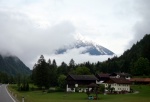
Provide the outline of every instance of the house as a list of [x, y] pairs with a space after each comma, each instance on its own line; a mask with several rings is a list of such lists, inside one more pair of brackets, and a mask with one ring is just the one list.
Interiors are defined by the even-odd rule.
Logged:
[[68, 75], [66, 79], [67, 83], [66, 90], [68, 92], [86, 92], [88, 88], [88, 85], [92, 84], [90, 83], [100, 84], [104, 84], [106, 89], [109, 87], [112, 88], [114, 88], [114, 91], [119, 92], [124, 91], [129, 92], [130, 90], [130, 86], [131, 82], [124, 77], [122, 77], [115, 73], [109, 74], [104, 74], [100, 73], [102, 74], [90, 75]]
[[131, 75], [127, 73], [111, 73], [109, 76], [112, 78], [124, 78], [129, 80], [131, 77]]
[[68, 92], [77, 92], [75, 91], [82, 92], [87, 92], [85, 91], [89, 88], [87, 86], [92, 83], [96, 83], [96, 80], [99, 80], [93, 75], [68, 75], [66, 79], [67, 83], [66, 90]]
[[95, 83], [100, 84], [104, 82], [104, 81], [109, 79], [110, 78], [121, 78], [128, 79], [128, 81], [131, 77], [131, 75], [127, 73], [110, 73], [112, 74], [105, 73], [102, 73], [94, 75], [100, 80], [96, 80], [98, 81]]
[[150, 78], [131, 78], [130, 81], [131, 83], [136, 84], [150, 84]]
[[120, 75], [117, 73], [112, 73], [108, 76], [110, 76], [110, 78], [120, 78]]
[[[130, 92], [130, 81], [124, 78], [110, 78], [104, 82], [105, 88], [111, 87], [109, 88], [114, 88], [114, 91], [119, 92], [123, 91]], [[107, 89], [106, 91], [108, 91]]]
[[105, 73], [102, 73], [94, 75], [99, 79], [95, 82], [98, 84], [102, 84], [104, 81], [109, 79], [111, 77], [109, 75], [111, 74]]

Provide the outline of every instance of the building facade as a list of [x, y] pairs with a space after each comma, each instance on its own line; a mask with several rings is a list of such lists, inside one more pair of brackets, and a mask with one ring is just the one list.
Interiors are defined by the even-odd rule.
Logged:
[[104, 82], [104, 83], [106, 91], [108, 91], [108, 87], [113, 88], [115, 89], [113, 91], [119, 92], [123, 91], [130, 92], [130, 84], [131, 84], [129, 80], [122, 78], [111, 78], [107, 80]]

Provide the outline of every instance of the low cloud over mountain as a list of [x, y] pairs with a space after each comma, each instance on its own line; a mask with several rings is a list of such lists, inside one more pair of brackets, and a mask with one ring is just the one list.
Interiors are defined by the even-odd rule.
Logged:
[[72, 58], [73, 60], [74, 58], [75, 63], [80, 63], [89, 61], [94, 63], [95, 62], [100, 61], [104, 61], [108, 59], [109, 58], [113, 57], [115, 54], [110, 50], [102, 46], [101, 46], [98, 44], [91, 41], [87, 41], [82, 39], [78, 39], [77, 41], [71, 44], [69, 44], [55, 50], [53, 55], [47, 55], [46, 58], [55, 59], [58, 65], [60, 65], [63, 61], [67, 63], [68, 64]]
[[80, 54], [86, 54], [99, 56], [100, 55], [114, 55], [114, 53], [108, 49], [95, 43], [86, 41], [78, 40], [74, 43], [74, 44], [66, 46], [64, 46], [64, 47], [57, 50], [56, 50], [55, 54], [63, 54], [67, 53], [67, 51], [71, 50], [76, 49], [80, 50]]

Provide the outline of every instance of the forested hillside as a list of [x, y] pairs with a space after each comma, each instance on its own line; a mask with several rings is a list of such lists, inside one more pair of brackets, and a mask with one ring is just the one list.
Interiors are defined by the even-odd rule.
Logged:
[[[76, 70], [77, 67], [86, 67], [91, 71], [89, 72], [93, 74], [98, 73], [104, 73], [121, 72], [125, 72], [130, 73], [135, 76], [141, 76], [146, 75], [146, 76], [150, 75], [150, 53], [149, 55], [150, 49], [150, 34], [146, 34], [143, 39], [142, 39], [131, 47], [132, 48], [127, 50], [119, 57], [116, 56], [112, 58], [107, 60], [108, 61], [93, 63], [87, 62], [79, 64], [75, 64], [74, 68], [68, 69], [69, 72], [65, 72], [67, 73], [71, 73], [71, 71]], [[62, 65], [63, 66], [62, 64], [59, 68], [59, 71]]]
[[123, 55], [121, 56], [119, 60], [123, 60], [128, 63], [126, 64], [128, 65], [127, 67], [130, 72], [135, 75], [149, 75], [150, 69], [149, 60], [150, 62], [150, 53], [149, 55], [150, 49], [150, 35], [148, 34], [146, 35], [145, 35], [143, 39], [135, 44], [134, 44], [130, 50], [125, 51]]
[[18, 57], [14, 56], [9, 56], [5, 57], [7, 56], [3, 57], [1, 54], [0, 56], [0, 72], [7, 73], [5, 74], [14, 76], [18, 74], [23, 75], [28, 75], [32, 72], [31, 71]]
[[150, 49], [150, 35], [148, 34], [146, 34], [143, 39], [138, 42], [131, 47], [131, 49], [129, 49], [123, 53], [124, 54], [119, 57], [120, 58], [115, 57], [105, 62], [107, 71], [108, 71], [125, 72], [131, 73], [133, 75], [150, 75], [150, 53], [149, 55]]
[[43, 85], [46, 88], [50, 88], [48, 87], [52, 86], [60, 85], [60, 87], [65, 87], [65, 83], [63, 83], [67, 75], [69, 74], [86, 75], [100, 73], [107, 73], [120, 72], [124, 72], [132, 74], [134, 76], [150, 76], [150, 56], [148, 52], [150, 51], [150, 35], [145, 35], [145, 37], [140, 41], [133, 45], [130, 49], [126, 51], [119, 57], [115, 57], [111, 59], [106, 60], [108, 61], [93, 63], [87, 62], [79, 64], [76, 64], [74, 60], [72, 59], [71, 59], [69, 64], [68, 65], [64, 62], [59, 66], [58, 67], [55, 60], [52, 61], [52, 63], [50, 59], [47, 61], [45, 60], [43, 55], [41, 55], [41, 56], [35, 65], [34, 65], [31, 78], [32, 78], [34, 84], [38, 86], [40, 88], [42, 88]]

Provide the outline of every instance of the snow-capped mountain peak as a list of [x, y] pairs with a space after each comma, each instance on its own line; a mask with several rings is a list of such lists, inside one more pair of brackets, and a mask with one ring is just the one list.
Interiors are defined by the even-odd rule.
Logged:
[[70, 45], [66, 46], [63, 47], [58, 49], [58, 50], [55, 51], [55, 54], [63, 54], [69, 50], [83, 48], [83, 50], [79, 53], [82, 54], [86, 54], [87, 53], [91, 55], [98, 55], [96, 56], [101, 55], [114, 55], [114, 53], [106, 48], [94, 42], [90, 41], [88, 41], [82, 37], [83, 36], [78, 35], [78, 40], [76, 40], [76, 42]]

